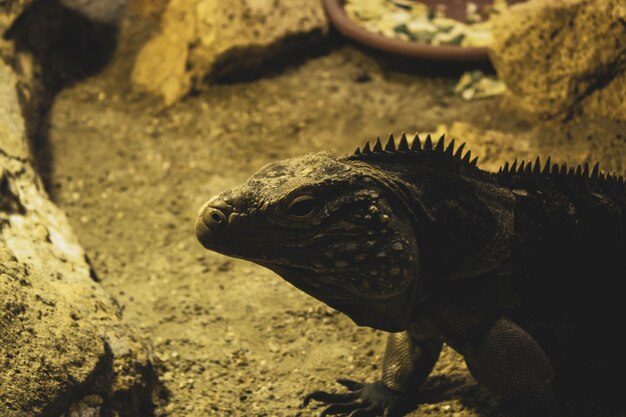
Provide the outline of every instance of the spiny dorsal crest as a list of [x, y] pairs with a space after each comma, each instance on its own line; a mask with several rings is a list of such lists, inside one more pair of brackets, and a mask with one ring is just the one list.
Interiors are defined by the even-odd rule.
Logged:
[[429, 133], [423, 143], [418, 134], [415, 134], [410, 144], [405, 133], [403, 132], [397, 145], [393, 134], [390, 134], [384, 147], [379, 136], [371, 148], [368, 140], [361, 150], [361, 148], [357, 148], [352, 157], [358, 159], [365, 159], [372, 156], [387, 154], [391, 155], [396, 154], [406, 154], [428, 152], [435, 152], [463, 162], [469, 166], [476, 167], [478, 158], [471, 159], [471, 150], [463, 154], [465, 143], [461, 144], [455, 151], [455, 139], [452, 139], [449, 144], [445, 147], [445, 134], [440, 137], [435, 145]]
[[499, 169], [498, 174], [504, 175], [510, 177], [516, 175], [547, 176], [555, 178], [575, 178], [583, 180], [590, 180], [616, 186], [626, 186], [625, 179], [621, 176], [614, 174], [609, 174], [601, 173], [599, 167], [599, 163], [595, 163], [591, 169], [588, 163], [575, 166], [569, 166], [564, 163], [560, 165], [551, 162], [551, 157], [548, 157], [542, 168], [539, 156], [534, 163], [530, 161], [521, 161], [518, 166], [518, 161], [516, 158], [511, 165], [508, 161]]

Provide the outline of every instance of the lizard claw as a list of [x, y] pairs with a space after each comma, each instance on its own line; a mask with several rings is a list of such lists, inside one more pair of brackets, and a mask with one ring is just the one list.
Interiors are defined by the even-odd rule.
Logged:
[[341, 404], [353, 402], [359, 398], [358, 394], [354, 392], [344, 393], [330, 393], [323, 391], [316, 391], [309, 394], [305, 397], [303, 401], [303, 405], [306, 406], [310, 403], [311, 400], [332, 404]]
[[345, 387], [349, 390], [352, 391], [356, 391], [363, 388], [364, 384], [359, 382], [348, 379], [344, 379], [340, 378], [341, 379], [337, 379], [337, 382]]
[[312, 399], [329, 405], [320, 412], [320, 417], [324, 417], [330, 415], [343, 415], [349, 417], [397, 417], [402, 415], [401, 411], [405, 402], [401, 393], [392, 390], [386, 387], [379, 381], [372, 383], [362, 383], [346, 379], [339, 379], [337, 382], [347, 388], [350, 392], [340, 393], [331, 393], [324, 391], [316, 391], [309, 394], [304, 398], [303, 405], [307, 406]]

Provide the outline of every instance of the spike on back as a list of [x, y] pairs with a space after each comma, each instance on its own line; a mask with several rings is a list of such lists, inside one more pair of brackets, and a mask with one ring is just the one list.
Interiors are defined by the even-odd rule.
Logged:
[[462, 154], [465, 146], [465, 143], [462, 143], [458, 148], [454, 155], [455, 158], [460, 159], [462, 158]]
[[607, 183], [608, 183], [613, 186], [615, 185], [616, 179], [614, 174], [611, 174], [607, 175]]
[[599, 175], [599, 163], [596, 163], [593, 168], [592, 170], [591, 177], [593, 179], [598, 179]]
[[526, 166], [524, 170], [524, 174], [525, 173], [529, 174], [532, 173], [532, 162], [529, 162]]
[[413, 139], [410, 150], [417, 151], [422, 149], [422, 147], [421, 140], [418, 134], [416, 132]]
[[381, 152], [383, 151], [382, 144], [380, 138], [381, 137], [377, 137], [374, 147], [372, 149], [373, 152]]
[[431, 136], [432, 135], [428, 134], [425, 141], [423, 150], [433, 150], [433, 145], [432, 141]]
[[453, 138], [448, 145], [445, 150], [445, 153], [451, 156], [453, 156], [454, 152], [455, 139]]
[[552, 175], [557, 176], [555, 175], [559, 175], [559, 167], [556, 163], [552, 165], [551, 174]]
[[444, 150], [445, 138], [445, 134], [443, 134], [439, 139], [436, 145], [434, 150], [438, 152], [443, 152]]
[[576, 166], [569, 166], [565, 163], [561, 164], [553, 163], [549, 155], [542, 169], [541, 159], [538, 156], [534, 162], [522, 161], [519, 166], [516, 158], [511, 165], [508, 161], [498, 170], [498, 174], [502, 175], [511, 176], [515, 175], [520, 176], [549, 176], [556, 179], [582, 181], [586, 182], [591, 181], [596, 184], [602, 184], [609, 187], [618, 187], [623, 188], [626, 192], [626, 178], [615, 173], [611, 174], [600, 173], [599, 163], [595, 163], [592, 168], [588, 163], [580, 164]]
[[532, 168], [532, 173], [536, 175], [540, 174], [541, 172], [541, 164], [540, 159], [541, 158], [537, 157], [533, 167]]
[[545, 175], [549, 174], [551, 166], [551, 158], [549, 155], [542, 171], [542, 174]]
[[384, 150], [388, 152], [392, 152], [396, 151], [395, 140], [393, 134], [390, 134], [388, 138], [388, 140], [385, 146]]
[[404, 152], [409, 151], [409, 148], [407, 138], [405, 133], [403, 132], [401, 136], [401, 138], [398, 145], [398, 151]]
[[477, 169], [477, 165], [478, 157], [473, 158], [470, 151], [462, 155], [466, 144], [462, 144], [455, 149], [455, 139], [453, 139], [445, 146], [445, 135], [441, 136], [436, 145], [434, 145], [431, 135], [427, 135], [426, 139], [423, 143], [417, 133], [416, 133], [410, 145], [405, 133], [403, 132], [397, 144], [392, 133], [384, 145], [379, 136], [377, 137], [373, 147], [368, 140], [362, 148], [358, 148], [352, 156], [356, 159], [363, 160], [369, 158], [380, 158], [384, 155], [403, 154], [408, 157], [410, 153], [419, 153], [423, 151], [431, 151], [439, 156], [432, 156], [438, 161], [447, 161], [451, 163], [460, 163], [467, 168]]

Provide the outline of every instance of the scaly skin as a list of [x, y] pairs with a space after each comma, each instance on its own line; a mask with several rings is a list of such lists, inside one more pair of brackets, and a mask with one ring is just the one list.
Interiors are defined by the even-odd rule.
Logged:
[[580, 167], [575, 171], [549, 164], [507, 165], [497, 174], [480, 171], [461, 146], [455, 151], [453, 142], [444, 148], [444, 137], [434, 146], [429, 136], [423, 144], [417, 136], [410, 146], [404, 134], [397, 146], [392, 136], [384, 148], [379, 140], [350, 156], [338, 157], [324, 151], [267, 165], [243, 184], [213, 197], [201, 208], [196, 224], [197, 237], [207, 249], [262, 264], [305, 292], [349, 316], [356, 324], [390, 331], [381, 380], [369, 385], [342, 379], [349, 392], [333, 394], [318, 390], [305, 398], [329, 403], [321, 414], [344, 414], [352, 417], [400, 415], [419, 401], [418, 391], [436, 363], [443, 341], [462, 354], [473, 376], [503, 402], [496, 416], [556, 416], [558, 394], [573, 389], [584, 391], [603, 382], [619, 391], [626, 385], [619, 377], [626, 367], [620, 359], [621, 298], [618, 289], [624, 278], [626, 257], [626, 190], [623, 179]]

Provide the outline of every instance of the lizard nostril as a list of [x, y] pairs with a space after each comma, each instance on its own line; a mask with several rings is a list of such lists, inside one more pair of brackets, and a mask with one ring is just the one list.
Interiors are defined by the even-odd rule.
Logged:
[[220, 209], [213, 207], [209, 207], [205, 212], [203, 216], [202, 216], [206, 225], [210, 227], [222, 226], [227, 223], [226, 215]]
[[224, 220], [223, 219], [216, 211], [213, 211], [211, 214], [211, 218], [213, 221], [214, 222], [219, 224], [220, 223]]

